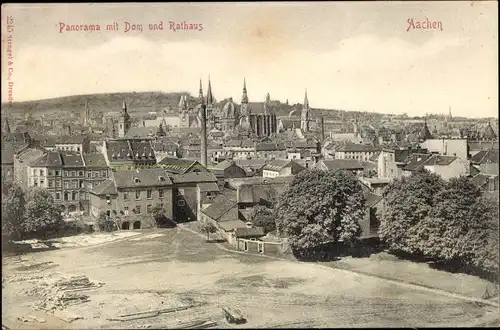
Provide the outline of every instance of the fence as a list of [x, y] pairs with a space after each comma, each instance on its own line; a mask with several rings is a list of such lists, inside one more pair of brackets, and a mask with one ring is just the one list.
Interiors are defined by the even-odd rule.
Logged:
[[289, 251], [288, 244], [284, 242], [278, 242], [264, 241], [248, 239], [244, 239], [238, 238], [236, 241], [235, 248], [240, 251], [243, 251], [253, 253], [258, 253], [266, 255], [281, 256]]

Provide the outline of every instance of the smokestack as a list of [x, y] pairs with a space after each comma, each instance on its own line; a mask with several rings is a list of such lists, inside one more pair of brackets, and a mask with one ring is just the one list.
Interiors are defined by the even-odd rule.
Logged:
[[202, 166], [206, 167], [207, 165], [207, 133], [206, 112], [206, 105], [202, 103], [201, 108], [201, 162]]
[[67, 127], [67, 135], [71, 135], [71, 127], [69, 124]]
[[325, 137], [325, 129], [324, 120], [324, 116], [321, 116], [320, 121], [320, 127], [321, 139], [321, 143], [323, 144]]

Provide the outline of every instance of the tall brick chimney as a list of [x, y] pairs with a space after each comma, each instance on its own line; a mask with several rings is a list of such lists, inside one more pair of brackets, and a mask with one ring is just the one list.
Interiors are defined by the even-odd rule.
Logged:
[[206, 113], [206, 105], [202, 103], [201, 108], [201, 162], [202, 166], [206, 167], [207, 165], [207, 125], [206, 120], [207, 122]]

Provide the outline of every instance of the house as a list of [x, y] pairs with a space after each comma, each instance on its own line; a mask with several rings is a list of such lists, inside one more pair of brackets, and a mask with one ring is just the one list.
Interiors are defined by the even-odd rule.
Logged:
[[469, 161], [453, 156], [434, 155], [423, 163], [423, 167], [427, 170], [433, 173], [439, 174], [444, 180], [448, 180], [451, 178], [462, 176], [468, 176], [470, 173], [470, 168], [471, 166]]
[[128, 229], [132, 228], [137, 229], [154, 226], [151, 212], [154, 206], [158, 205], [164, 208], [166, 217], [173, 220], [173, 200], [172, 196], [173, 184], [166, 171], [162, 169], [137, 169], [133, 170], [121, 169], [117, 169], [109, 179], [94, 187], [90, 191], [90, 213], [95, 219], [103, 211], [123, 229]]
[[245, 223], [238, 219], [238, 211], [237, 202], [230, 199], [223, 195], [220, 195], [213, 199], [211, 203], [200, 211], [200, 217], [198, 220], [202, 222], [212, 222], [218, 229], [218, 235], [222, 238], [227, 240], [231, 244], [232, 243], [230, 232], [239, 227], [244, 227]]
[[306, 168], [292, 160], [275, 159], [271, 161], [264, 166], [262, 170], [264, 178], [271, 178], [281, 176], [290, 176], [295, 175], [299, 173]]
[[279, 195], [286, 190], [293, 177], [291, 176], [287, 176], [289, 177], [265, 178], [232, 179], [228, 183], [230, 188], [235, 189], [236, 191], [237, 200], [239, 209], [242, 210], [258, 205], [271, 206], [276, 200]]
[[359, 174], [363, 172], [364, 168], [362, 164], [358, 161], [353, 159], [326, 159], [318, 161], [314, 166], [314, 168], [319, 169], [325, 171], [332, 171], [345, 170], [353, 172], [355, 174]]
[[137, 165], [155, 165], [157, 162], [154, 150], [151, 141], [147, 140], [133, 139], [118, 139], [114, 140], [103, 141], [102, 152], [106, 160], [108, 166], [113, 167], [127, 167], [131, 168]]
[[287, 159], [287, 150], [284, 144], [279, 142], [261, 142], [255, 146], [256, 153], [256, 157], [260, 159], [269, 159], [267, 160], [276, 159]]
[[27, 190], [30, 186], [29, 176], [30, 176], [29, 170], [29, 166], [31, 162], [36, 160], [43, 156], [44, 152], [43, 150], [35, 148], [25, 148], [15, 155], [14, 156], [14, 179], [20, 186], [23, 190]]
[[211, 182], [202, 182], [197, 184], [197, 198], [198, 204], [197, 208], [198, 212], [198, 219], [200, 219], [200, 211], [209, 206], [217, 196], [221, 195], [221, 190], [217, 183]]
[[[111, 174], [111, 169], [107, 165], [104, 155], [101, 153], [85, 153], [87, 154], [82, 154], [85, 167], [85, 188], [86, 188], [84, 201], [88, 204], [89, 199], [89, 195], [88, 191], [92, 189], [93, 187], [98, 185], [107, 179]], [[87, 206], [87, 210], [89, 210], [88, 205]]]
[[223, 161], [216, 166], [215, 169], [221, 172], [224, 179], [237, 178], [242, 178], [247, 177], [247, 171], [246, 171], [241, 167], [237, 165], [235, 161]]
[[454, 156], [466, 160], [468, 159], [468, 145], [466, 139], [428, 139], [420, 144], [422, 148], [427, 149], [431, 153], [435, 153], [440, 154], [446, 156]]
[[183, 174], [195, 172], [209, 172], [208, 169], [201, 165], [197, 160], [181, 158], [165, 157], [158, 163], [160, 167], [164, 169], [168, 172], [174, 174]]
[[486, 174], [494, 175], [498, 175], [499, 171], [499, 149], [490, 149], [488, 150], [482, 150], [477, 153], [473, 156], [472, 156], [470, 160], [472, 165], [479, 170], [479, 172]]
[[371, 145], [367, 145], [350, 143], [346, 143], [335, 150], [335, 159], [353, 159], [361, 161], [367, 161], [377, 152], [382, 149], [379, 147], [375, 147]]
[[227, 142], [223, 145], [223, 149], [228, 157], [232, 157], [234, 159], [250, 159], [256, 157], [256, 146], [254, 142], [249, 139], [242, 140], [240, 139], [234, 139]]
[[381, 150], [378, 156], [377, 163], [377, 174], [378, 178], [385, 179], [390, 179], [399, 178], [403, 176], [403, 168], [406, 164], [408, 157], [414, 153], [427, 153], [427, 150], [418, 147], [414, 148], [410, 146], [390, 145], [392, 146], [385, 147]]
[[179, 144], [173, 140], [167, 137], [162, 137], [153, 141], [153, 146], [157, 162], [161, 162], [162, 159], [166, 157], [177, 157], [177, 149], [179, 148]]
[[1, 168], [2, 182], [8, 182], [8, 181], [12, 182], [14, 179], [14, 148], [12, 144], [7, 142], [2, 143], [1, 160], [2, 161]]
[[201, 183], [218, 183], [218, 179], [213, 174], [208, 171], [204, 172], [190, 172], [182, 174], [171, 174], [170, 177], [173, 183], [173, 217], [174, 221], [179, 222], [193, 221], [198, 219], [198, 208], [200, 204], [198, 200], [199, 190], [198, 185]]
[[244, 169], [248, 177], [249, 176], [262, 176], [262, 170], [265, 165], [266, 165], [267, 161], [268, 160], [262, 159], [234, 159], [235, 164], [240, 167]]
[[54, 136], [46, 135], [38, 135], [33, 138], [34, 142], [37, 146], [41, 147], [49, 151], [59, 150], [63, 151], [84, 152], [89, 152], [90, 148], [90, 138], [85, 135], [58, 135]]
[[408, 159], [407, 158], [406, 163], [402, 168], [403, 172], [403, 176], [407, 176], [411, 175], [414, 171], [422, 167], [426, 161], [432, 157], [434, 156], [431, 154], [416, 153], [411, 155], [410, 155]]
[[488, 150], [494, 149], [498, 150], [499, 149], [499, 145], [498, 141], [469, 141], [467, 142], [469, 154], [471, 157], [478, 153], [478, 152]]

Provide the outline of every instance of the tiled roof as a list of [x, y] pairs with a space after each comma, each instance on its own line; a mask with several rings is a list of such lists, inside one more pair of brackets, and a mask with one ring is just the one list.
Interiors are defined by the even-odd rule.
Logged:
[[363, 166], [359, 161], [351, 159], [334, 159], [330, 160], [322, 160], [323, 164], [327, 167], [328, 170], [339, 170], [343, 169], [348, 170], [363, 170]]
[[59, 152], [57, 151], [49, 151], [39, 158], [32, 162], [31, 162], [30, 166], [35, 167], [61, 167], [63, 164], [62, 158]]
[[215, 175], [209, 172], [190, 172], [192, 173], [178, 174], [173, 174], [169, 176], [174, 184], [179, 183], [190, 183], [213, 182], [218, 182], [218, 180], [215, 176]]
[[240, 238], [260, 237], [265, 235], [265, 234], [262, 227], [253, 227], [249, 228], [245, 227], [236, 227], [234, 231], [235, 237]]
[[474, 183], [477, 187], [481, 187], [488, 183], [490, 177], [493, 177], [491, 176], [480, 173], [478, 174], [472, 178], [471, 179], [472, 183]]
[[119, 169], [112, 173], [117, 188], [138, 187], [167, 186], [173, 185], [168, 173], [165, 170], [157, 168], [153, 168], [151, 169], [146, 169], [124, 170]]
[[212, 202], [208, 207], [201, 211], [212, 219], [216, 221], [219, 219], [230, 210], [235, 207], [237, 207], [237, 202], [228, 199], [222, 195], [218, 195]]
[[44, 152], [42, 150], [34, 148], [27, 148], [22, 151], [17, 155], [17, 159], [22, 162], [26, 162], [29, 163], [43, 156]]
[[275, 159], [266, 164], [263, 168], [263, 170], [279, 171], [286, 167], [292, 166], [293, 165], [293, 161], [289, 160]]
[[89, 193], [100, 196], [105, 195], [116, 195], [117, 191], [115, 183], [112, 179], [107, 179], [91, 189]]
[[162, 167], [163, 168], [169, 172], [177, 174], [183, 174], [196, 164], [202, 166], [195, 160], [185, 159], [181, 158], [165, 157], [159, 163]]
[[217, 183], [211, 182], [202, 182], [197, 185], [200, 190], [200, 192], [216, 192], [220, 191], [219, 187], [218, 187]]
[[61, 157], [62, 159], [63, 167], [84, 167], [84, 162], [80, 153], [60, 152]]
[[432, 154], [427, 154], [415, 153], [410, 156], [406, 161], [407, 164], [403, 167], [403, 170], [409, 171], [413, 171], [417, 169], [421, 166], [431, 157], [432, 157]]
[[470, 151], [486, 150], [495, 149], [499, 149], [499, 145], [498, 141], [468, 141], [467, 143]]
[[83, 144], [87, 138], [86, 136], [78, 135], [38, 135], [33, 137], [33, 139], [38, 142], [42, 146], [54, 146], [57, 144]]
[[426, 166], [447, 166], [454, 162], [458, 158], [454, 156], [453, 156], [434, 155], [428, 159], [423, 165]]
[[234, 230], [232, 229], [243, 227], [245, 226], [245, 222], [242, 222], [244, 221], [238, 219], [238, 220], [223, 221], [219, 222], [218, 223], [219, 227], [227, 231]]
[[119, 140], [110, 140], [105, 142], [108, 160], [111, 162], [119, 162], [126, 161], [143, 162], [156, 163], [156, 158], [150, 141], [130, 140], [124, 139]]
[[86, 154], [83, 154], [84, 161], [86, 167], [107, 167], [107, 164], [103, 154], [101, 153], [90, 153]]
[[125, 138], [152, 138], [156, 136], [156, 130], [158, 130], [154, 127], [131, 127], [125, 136]]
[[281, 143], [264, 142], [256, 145], [256, 151], [282, 151], [286, 150], [285, 144]]
[[491, 149], [489, 150], [484, 150], [480, 151], [471, 158], [471, 162], [475, 164], [494, 163], [498, 163], [499, 161], [499, 150], [497, 149]]
[[376, 152], [381, 150], [381, 148], [379, 147], [375, 147], [371, 145], [356, 144], [352, 143], [348, 143], [340, 147], [336, 150], [343, 152]]

